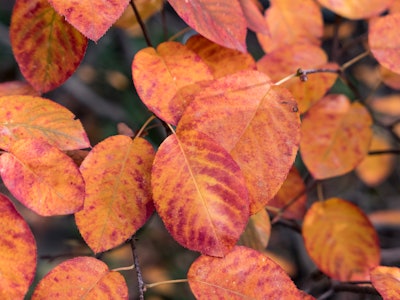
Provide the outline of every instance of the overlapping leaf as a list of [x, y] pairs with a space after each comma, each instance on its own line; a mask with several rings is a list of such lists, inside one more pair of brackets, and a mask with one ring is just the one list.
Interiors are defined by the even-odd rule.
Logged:
[[400, 90], [400, 74], [392, 72], [392, 71], [380, 65], [379, 71], [380, 71], [381, 78], [384, 84], [392, 88], [393, 89]]
[[2, 230], [0, 237], [0, 299], [23, 299], [34, 277], [36, 268], [36, 244], [32, 233], [29, 226], [13, 206], [10, 200], [4, 195], [0, 193], [0, 226]]
[[400, 116], [400, 94], [391, 94], [389, 95], [372, 99], [371, 104], [370, 104], [372, 109], [376, 112], [389, 116], [393, 117], [397, 117]]
[[167, 0], [178, 14], [186, 23], [200, 34], [212, 41], [225, 47], [238, 50], [242, 52], [246, 52], [246, 41], [247, 23], [240, 4], [238, 0], [193, 0], [189, 1], [173, 0]]
[[59, 14], [65, 17], [65, 19], [84, 35], [95, 42], [100, 39], [113, 24], [123, 13], [129, 2], [129, 0], [118, 0], [120, 1], [112, 0], [106, 1], [86, 0], [82, 1], [68, 0], [48, 0], [50, 3]]
[[343, 17], [350, 19], [366, 19], [375, 16], [377, 16], [387, 9], [388, 9], [391, 4], [394, 0], [341, 0], [337, 1], [325, 0], [318, 0], [319, 3], [324, 6], [330, 10]]
[[250, 195], [250, 209], [252, 214], [260, 210], [276, 194], [283, 182], [294, 160], [298, 148], [299, 136], [299, 116], [297, 109], [296, 102], [286, 89], [279, 87], [270, 87], [269, 78], [260, 72], [254, 71], [244, 71], [221, 78], [203, 90], [188, 106], [177, 127], [186, 129], [191, 128], [203, 132], [212, 137], [229, 152], [242, 169]]
[[247, 27], [252, 30], [252, 31], [257, 32], [264, 34], [269, 34], [267, 24], [264, 18], [262, 12], [261, 14], [262, 7], [261, 3], [257, 0], [239, 0], [240, 3], [243, 11], [244, 16], [247, 22]]
[[223, 258], [218, 258], [201, 255], [191, 266], [188, 273], [188, 278], [190, 287], [197, 299], [207, 299], [211, 300], [224, 299], [294, 299], [303, 299], [301, 294], [289, 277], [276, 263], [265, 255], [257, 251], [241, 246], [237, 246]]
[[131, 237], [147, 220], [154, 211], [151, 195], [150, 180], [150, 175], [154, 154], [153, 147], [145, 140], [141, 138], [132, 139], [126, 136], [119, 135], [110, 137], [95, 146], [82, 163], [80, 169], [86, 184], [86, 193], [84, 209], [75, 214], [76, 223], [81, 234], [86, 242], [95, 253], [102, 252], [115, 247]]
[[342, 175], [353, 170], [367, 154], [372, 136], [372, 132], [371, 127], [372, 121], [367, 109], [357, 102], [351, 104], [345, 95], [333, 94], [325, 97], [315, 104], [307, 113], [303, 119], [301, 130], [302, 136], [300, 143], [300, 150], [304, 162], [314, 178], [321, 179]]
[[6, 82], [0, 83], [0, 97], [14, 95], [23, 95], [40, 96], [40, 95], [32, 86], [25, 82], [21, 81], [8, 81], [10, 82]]
[[268, 244], [271, 232], [271, 224], [269, 215], [265, 209], [263, 209], [251, 216], [245, 230], [240, 238], [240, 243], [243, 245], [261, 252], [265, 250]]
[[79, 170], [71, 158], [58, 149], [38, 139], [24, 139], [16, 141], [9, 150], [9, 153], [5, 153], [0, 156], [0, 173], [5, 185], [12, 194], [16, 198], [26, 206], [38, 214], [45, 216], [71, 214], [79, 210], [83, 207], [83, 203], [85, 192], [84, 182]]
[[370, 279], [369, 273], [370, 269], [379, 265], [380, 259], [380, 251], [377, 233], [368, 219], [358, 207], [347, 201], [337, 198], [332, 198], [323, 202], [314, 203], [308, 211], [304, 219], [302, 232], [307, 251], [320, 270], [332, 278], [341, 281], [365, 281]]
[[267, 24], [269, 34], [257, 34], [258, 42], [259, 40], [261, 46], [267, 53], [283, 46], [300, 42], [304, 42], [316, 45], [320, 44], [319, 40], [322, 36], [323, 30], [323, 21], [322, 14], [318, 5], [312, 0], [293, 1], [291, 0], [274, 0], [270, 2], [271, 6], [265, 11], [265, 17]]
[[134, 83], [140, 98], [149, 109], [166, 122], [176, 125], [181, 115], [187, 104], [186, 99], [174, 97], [179, 89], [185, 86], [199, 81], [212, 80], [213, 77], [209, 68], [201, 59], [198, 55], [183, 45], [176, 42], [167, 42], [159, 45], [156, 50], [153, 48], [146, 48], [138, 52], [135, 57], [132, 64], [132, 71]]
[[[10, 31], [11, 42], [13, 51], [21, 71], [24, 76], [34, 88], [40, 92], [46, 92], [57, 87], [70, 77], [76, 69], [83, 58], [87, 45], [87, 39], [68, 23], [51, 7], [47, 0], [17, 0], [15, 4], [12, 16]], [[93, 16], [92, 10], [90, 15]]]
[[399, 52], [400, 44], [400, 38], [397, 32], [396, 27], [400, 22], [400, 12], [395, 14], [390, 14], [386, 16], [374, 18], [370, 20], [369, 24], [368, 39], [370, 49], [372, 53], [379, 63], [390, 70], [396, 73], [400, 73], [400, 56]]
[[109, 270], [106, 264], [99, 260], [91, 257], [78, 257], [65, 261], [53, 269], [40, 281], [35, 290], [32, 297], [33, 300], [46, 299], [85, 299], [89, 300], [104, 299], [113, 299], [117, 300], [124, 299], [128, 300], [128, 290], [124, 278], [120, 273]]
[[398, 209], [391, 209], [389, 210], [381, 210], [375, 211], [372, 213], [368, 215], [368, 216], [372, 223], [376, 226], [382, 225], [383, 226], [396, 226], [396, 227], [400, 225], [400, 210]]
[[400, 268], [394, 267], [378, 266], [371, 271], [371, 280], [373, 285], [378, 291], [382, 296], [384, 300], [393, 300], [400, 299]]
[[218, 256], [223, 256], [234, 247], [249, 218], [249, 207], [248, 196], [243, 177], [239, 167], [225, 150], [213, 140], [204, 134], [191, 130], [178, 130], [176, 135], [169, 136], [161, 145], [156, 154], [152, 171], [152, 188], [155, 206], [166, 227], [175, 240], [185, 247], [195, 250], [207, 255]]
[[0, 98], [0, 148], [7, 150], [18, 140], [26, 138], [32, 138], [44, 140], [49, 143], [62, 150], [71, 150], [91, 147], [88, 138], [79, 120], [76, 120], [74, 115], [64, 107], [56, 103], [44, 98], [29, 96], [5, 96]]

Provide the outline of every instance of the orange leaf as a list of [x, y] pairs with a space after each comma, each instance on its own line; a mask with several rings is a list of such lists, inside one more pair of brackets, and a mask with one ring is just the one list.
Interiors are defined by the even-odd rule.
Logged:
[[223, 256], [233, 248], [244, 229], [249, 217], [247, 192], [240, 169], [227, 152], [210, 138], [204, 134], [194, 131], [178, 130], [176, 135], [169, 136], [161, 145], [156, 154], [152, 171], [152, 187], [155, 206], [158, 213], [164, 222], [168, 230], [175, 240], [185, 247], [211, 256]]
[[257, 71], [243, 71], [219, 79], [206, 88], [190, 103], [178, 124], [178, 128], [185, 129], [191, 128], [204, 133], [212, 137], [229, 152], [241, 168], [245, 178], [250, 197], [250, 210], [252, 215], [263, 208], [279, 189], [287, 175], [297, 153], [299, 138], [299, 116], [296, 103], [288, 91], [280, 87], [270, 87], [269, 78]]
[[8, 81], [10, 82], [6, 82], [0, 83], [0, 97], [4, 96], [15, 95], [24, 95], [39, 96], [40, 94], [35, 90], [28, 83], [20, 81]]
[[236, 50], [225, 48], [208, 40], [200, 35], [193, 36], [187, 41], [186, 46], [200, 56], [203, 61], [210, 67], [214, 78], [218, 78], [247, 69], [255, 69], [256, 67], [253, 57], [248, 53], [243, 53]]
[[377, 233], [368, 219], [358, 207], [347, 201], [337, 198], [332, 198], [322, 202], [314, 203], [308, 211], [304, 219], [303, 226], [303, 236], [307, 251], [320, 270], [332, 278], [341, 281], [369, 281], [369, 269], [375, 267], [380, 263], [380, 251]]
[[264, 208], [258, 212], [250, 217], [249, 221], [245, 230], [241, 236], [240, 239], [241, 244], [261, 252], [267, 247], [271, 232], [271, 224], [269, 215]]
[[32, 296], [32, 300], [47, 299], [83, 299], [87, 300], [108, 299], [128, 299], [128, 291], [125, 280], [120, 273], [109, 270], [106, 264], [96, 258], [88, 257], [76, 257], [60, 264], [49, 272], [38, 284]]
[[86, 184], [86, 193], [84, 209], [75, 214], [76, 223], [81, 234], [88, 245], [96, 253], [105, 251], [117, 246], [127, 240], [144, 224], [154, 211], [151, 195], [150, 184], [150, 175], [154, 154], [153, 146], [141, 137], [133, 140], [127, 136], [117, 135], [108, 138], [95, 146], [82, 163], [80, 169]]
[[269, 52], [286, 45], [292, 44], [300, 42], [310, 43], [318, 46], [323, 33], [323, 21], [322, 14], [318, 5], [312, 0], [293, 1], [291, 0], [270, 0], [271, 5], [265, 12], [265, 17], [269, 31], [269, 34], [266, 35], [258, 33], [257, 36], [259, 43], [265, 52]]
[[62, 150], [72, 150], [90, 147], [88, 138], [79, 120], [76, 120], [74, 115], [64, 107], [50, 100], [38, 97], [28, 96], [5, 96], [0, 98], [0, 147], [7, 151], [16, 141], [26, 138], [42, 139]]
[[389, 8], [393, 0], [340, 0], [336, 1], [328, 0], [317, 0], [321, 5], [341, 16], [350, 19], [366, 19], [375, 16], [380, 15], [384, 11]]
[[69, 0], [48, 0], [53, 7], [60, 15], [64, 16], [67, 21], [84, 35], [95, 42], [100, 39], [113, 24], [121, 16], [128, 4], [130, 0], [106, 1], [87, 0], [83, 1]]
[[400, 116], [400, 94], [392, 94], [387, 96], [386, 96], [373, 99], [373, 100], [370, 105], [373, 110], [379, 113], [394, 117], [396, 117]]
[[281, 188], [276, 195], [268, 204], [268, 208], [273, 207], [281, 209], [285, 207], [290, 204], [290, 206], [285, 209], [283, 213], [283, 218], [291, 218], [295, 219], [302, 220], [306, 210], [306, 202], [307, 200], [306, 187], [296, 167], [293, 166], [290, 171], [288, 175]]
[[390, 210], [376, 211], [368, 215], [369, 218], [374, 225], [379, 226], [379, 225], [386, 226], [394, 226], [396, 227], [400, 225], [400, 210], [398, 209], [396, 210], [392, 209]]
[[69, 24], [59, 15], [54, 10], [46, 0], [17, 0], [15, 4], [12, 16], [10, 31], [10, 35], [13, 52], [21, 71], [24, 76], [35, 89], [42, 93], [54, 89], [60, 85], [71, 76], [78, 66], [82, 59], [86, 50], [87, 44], [87, 39], [83, 36]]
[[372, 123], [371, 118], [366, 108], [357, 102], [351, 104], [346, 96], [337, 94], [333, 94], [325, 97], [315, 104], [307, 113], [303, 119], [301, 130], [302, 136], [300, 143], [300, 149], [303, 161], [315, 179], [323, 179], [342, 175], [355, 169], [355, 168], [367, 154], [372, 136], [372, 131], [370, 127]]
[[262, 7], [258, 0], [239, 0], [240, 3], [242, 8], [245, 19], [246, 19], [248, 28], [255, 32], [258, 32], [264, 34], [269, 34], [268, 28], [265, 20], [260, 10], [260, 5], [262, 9]]
[[40, 140], [32, 139], [23, 139], [14, 143], [12, 147], [9, 149], [9, 153], [5, 153], [0, 156], [0, 173], [5, 185], [12, 194], [21, 202], [26, 206], [38, 214], [44, 216], [71, 214], [81, 209], [83, 205], [85, 187], [83, 179], [77, 167], [71, 158], [58, 149]]
[[211, 72], [207, 65], [203, 62], [199, 56], [185, 46], [175, 42], [166, 42], [159, 45], [156, 50], [153, 48], [147, 48], [143, 49], [136, 54], [132, 64], [132, 71], [134, 83], [138, 93], [141, 99], [149, 109], [166, 122], [176, 125], [182, 113], [186, 106], [185, 99], [176, 98], [172, 101], [178, 90], [187, 85], [200, 81], [213, 79]]
[[371, 271], [371, 280], [373, 285], [382, 296], [384, 300], [396, 300], [400, 299], [400, 268], [394, 267], [378, 266]]
[[0, 236], [0, 299], [23, 299], [35, 275], [37, 251], [35, 240], [29, 226], [14, 207], [9, 199], [4, 195], [0, 193], [0, 225], [2, 232]]
[[190, 287], [195, 296], [199, 299], [229, 299], [233, 300], [240, 299], [303, 299], [301, 294], [294, 284], [282, 268], [267, 256], [257, 251], [241, 246], [237, 246], [223, 258], [218, 258], [206, 256], [201, 256], [194, 261], [189, 270], [188, 277]]
[[381, 77], [382, 80], [384, 84], [392, 88], [393, 89], [400, 90], [400, 74], [395, 73], [388, 69], [380, 65], [379, 69]]
[[400, 46], [400, 39], [398, 35], [397, 26], [400, 22], [400, 12], [395, 14], [390, 14], [386, 16], [374, 18], [370, 20], [369, 25], [369, 29], [368, 40], [370, 49], [372, 53], [379, 63], [383, 66], [392, 71], [396, 73], [400, 73], [400, 58], [398, 50]]
[[240, 5], [239, 0], [193, 0], [189, 1], [175, 0], [168, 0], [168, 1], [178, 14], [186, 23], [200, 34], [212, 41], [225, 47], [238, 50], [242, 52], [246, 52], [246, 31], [247, 23]]

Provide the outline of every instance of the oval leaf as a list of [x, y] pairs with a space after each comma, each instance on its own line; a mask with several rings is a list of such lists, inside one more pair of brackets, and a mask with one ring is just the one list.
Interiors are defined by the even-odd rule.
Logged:
[[105, 1], [87, 0], [83, 1], [69, 0], [48, 0], [55, 10], [84, 35], [95, 42], [100, 39], [113, 24], [121, 16], [128, 4], [130, 0], [111, 0]]
[[356, 102], [351, 104], [346, 96], [333, 94], [326, 96], [314, 105], [307, 113], [302, 120], [300, 149], [303, 161], [315, 179], [323, 179], [342, 175], [355, 169], [355, 168], [367, 154], [372, 136], [372, 132], [371, 128], [372, 120], [366, 108]]
[[40, 95], [32, 86], [25, 82], [19, 81], [8, 81], [10, 82], [6, 82], [0, 83], [0, 97], [4, 96], [17, 95], [23, 95], [40, 96]]
[[75, 214], [76, 223], [81, 234], [88, 245], [96, 253], [106, 251], [119, 245], [131, 237], [148, 219], [154, 210], [151, 195], [150, 176], [154, 153], [153, 147], [145, 140], [141, 138], [132, 139], [126, 136], [119, 135], [110, 137], [95, 146], [82, 163], [80, 169], [86, 184], [86, 193], [84, 209]]
[[304, 219], [302, 232], [307, 251], [320, 270], [332, 278], [341, 281], [366, 281], [370, 280], [369, 272], [370, 268], [376, 267], [380, 261], [380, 251], [377, 234], [374, 228], [368, 219], [358, 207], [347, 201], [337, 198], [332, 198], [323, 202], [314, 203], [308, 211]]
[[241, 246], [237, 246], [223, 258], [218, 258], [206, 256], [201, 256], [194, 261], [189, 270], [188, 277], [190, 287], [197, 299], [230, 299], [234, 300], [245, 299], [303, 299], [301, 294], [289, 277], [279, 265], [265, 255], [257, 251]]
[[35, 275], [37, 251], [35, 240], [29, 226], [14, 207], [9, 199], [4, 195], [0, 193], [0, 226], [2, 230], [0, 237], [0, 299], [23, 299]]
[[252, 215], [262, 209], [277, 192], [285, 179], [293, 163], [298, 149], [300, 120], [295, 101], [288, 91], [281, 87], [270, 87], [269, 78], [257, 71], [245, 71], [221, 78], [203, 90], [188, 106], [178, 125], [178, 129], [187, 129], [191, 128], [204, 133], [213, 138], [229, 152], [242, 170], [250, 196], [250, 209]]
[[9, 153], [5, 153], [0, 156], [0, 173], [5, 185], [12, 194], [16, 198], [26, 206], [38, 214], [44, 216], [71, 214], [81, 209], [83, 205], [85, 190], [84, 182], [78, 168], [74, 163], [72, 159], [56, 148], [40, 140], [26, 139], [17, 141], [9, 150]]
[[245, 230], [240, 238], [240, 243], [243, 245], [261, 252], [264, 251], [268, 244], [269, 239], [271, 234], [271, 224], [269, 215], [265, 209], [263, 209], [251, 216]]
[[247, 22], [247, 27], [252, 30], [252, 31], [257, 32], [264, 34], [268, 34], [269, 33], [267, 24], [262, 13], [261, 12], [262, 8], [262, 4], [257, 0], [239, 0], [240, 3], [243, 11], [244, 16]]
[[141, 99], [147, 107], [159, 117], [170, 124], [176, 125], [187, 104], [185, 98], [174, 98], [180, 88], [199, 81], [214, 79], [207, 65], [203, 62], [199, 56], [185, 46], [175, 42], [167, 42], [159, 45], [156, 50], [153, 48], [146, 48], [140, 51], [136, 54], [132, 64], [132, 71], [134, 83], [138, 93]]
[[45, 140], [47, 142], [62, 150], [72, 150], [90, 147], [90, 143], [80, 121], [75, 119], [74, 115], [64, 107], [50, 100], [38, 97], [17, 95], [19, 96], [10, 96], [0, 97], [0, 148], [7, 150], [17, 141], [21, 139], [28, 138]]
[[77, 68], [83, 57], [87, 46], [87, 39], [68, 23], [51, 7], [47, 0], [17, 0], [15, 4], [12, 16], [10, 31], [10, 35], [13, 52], [23, 75], [35, 89], [42, 93], [56, 88], [69, 78]]
[[400, 299], [400, 268], [394, 267], [378, 266], [371, 271], [371, 280], [373, 285], [378, 291], [382, 296], [384, 300], [395, 300]]
[[248, 197], [242, 174], [239, 167], [225, 150], [206, 135], [195, 131], [181, 131], [174, 135], [169, 136], [161, 145], [156, 155], [152, 171], [152, 189], [156, 209], [171, 235], [182, 245], [192, 250], [199, 251], [205, 254], [215, 256], [223, 256], [233, 248], [244, 229], [249, 217]]
[[83, 299], [87, 300], [106, 299], [128, 299], [128, 290], [123, 276], [117, 272], [110, 271], [105, 263], [95, 258], [87, 257], [78, 257], [66, 261], [60, 264], [49, 272], [38, 284], [32, 296], [32, 300], [53, 299]]

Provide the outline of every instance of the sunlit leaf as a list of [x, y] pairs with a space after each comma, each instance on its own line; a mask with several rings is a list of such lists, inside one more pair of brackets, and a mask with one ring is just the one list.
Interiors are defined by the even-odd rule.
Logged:
[[152, 171], [152, 187], [155, 206], [166, 227], [175, 240], [189, 249], [199, 251], [204, 254], [215, 256], [223, 256], [233, 248], [244, 229], [249, 217], [249, 205], [247, 192], [242, 174], [239, 167], [222, 147], [206, 135], [195, 131], [179, 130], [176, 135], [169, 136], [161, 145], [156, 154]]
[[105, 1], [87, 0], [83, 1], [69, 0], [48, 0], [49, 2], [60, 15], [64, 16], [66, 20], [84, 35], [95, 42], [100, 39], [113, 24], [123, 13], [129, 2], [129, 0], [112, 1]]
[[271, 224], [269, 214], [263, 209], [258, 212], [250, 217], [245, 230], [240, 238], [240, 243], [245, 246], [256, 250], [261, 252], [267, 247], [271, 232]]
[[38, 96], [40, 95], [32, 86], [25, 82], [21, 81], [8, 81], [10, 82], [6, 82], [0, 83], [0, 97], [4, 96], [17, 95], [25, 95]]
[[128, 300], [128, 289], [125, 281], [123, 277], [120, 273], [109, 270], [106, 264], [96, 258], [88, 257], [76, 257], [60, 264], [49, 272], [38, 284], [35, 289], [32, 298], [33, 300], [50, 299], [83, 299], [87, 300], [108, 299], [113, 299], [117, 300], [124, 299]]
[[0, 299], [23, 299], [35, 275], [37, 251], [34, 237], [28, 225], [14, 207], [9, 199], [4, 195], [0, 193], [0, 225], [2, 232], [0, 236]]
[[341, 281], [366, 281], [370, 279], [369, 272], [370, 268], [376, 267], [380, 261], [380, 251], [377, 233], [368, 219], [358, 207], [347, 201], [337, 198], [332, 198], [322, 202], [315, 202], [308, 211], [304, 219], [302, 232], [307, 251], [320, 270], [332, 278]]
[[84, 182], [78, 168], [71, 158], [58, 149], [38, 139], [23, 139], [14, 143], [9, 150], [9, 153], [5, 153], [0, 156], [0, 173], [5, 185], [12, 194], [16, 198], [26, 206], [38, 214], [44, 216], [71, 214], [81, 209], [83, 205], [85, 190]]
[[115, 247], [130, 238], [147, 220], [154, 211], [151, 195], [150, 180], [150, 175], [154, 154], [153, 146], [145, 140], [141, 138], [132, 139], [126, 136], [119, 135], [110, 137], [95, 146], [81, 164], [80, 169], [86, 184], [86, 193], [84, 209], [75, 214], [76, 223], [81, 234], [88, 245], [95, 253], [102, 252]]
[[136, 54], [132, 64], [132, 71], [134, 83], [138, 93], [141, 99], [147, 107], [159, 117], [170, 124], [176, 125], [181, 115], [187, 104], [183, 98], [174, 98], [178, 90], [187, 85], [200, 81], [213, 79], [210, 69], [201, 59], [197, 54], [190, 50], [185, 46], [176, 42], [166, 42], [159, 45], [157, 49], [151, 48], [147, 48], [143, 49]]
[[268, 76], [256, 71], [243, 71], [232, 75], [221, 78], [202, 90], [194, 100], [190, 103], [178, 124], [178, 128], [192, 128], [202, 132], [212, 137], [230, 153], [242, 170], [250, 196], [250, 210], [252, 214], [263, 208], [279, 189], [291, 167], [298, 149], [299, 135], [299, 117], [295, 100], [286, 89], [279, 87], [270, 87]]
[[371, 128], [372, 120], [366, 108], [357, 102], [351, 104], [346, 96], [337, 94], [333, 94], [325, 97], [318, 102], [307, 112], [302, 121], [301, 132], [300, 151], [304, 162], [311, 173], [317, 179], [323, 179], [342, 175], [355, 169], [355, 168], [367, 154], [372, 136], [372, 132]]
[[398, 50], [400, 47], [400, 38], [396, 29], [396, 27], [400, 22], [400, 12], [395, 14], [390, 14], [386, 16], [379, 17], [371, 19], [369, 23], [368, 40], [370, 49], [372, 53], [379, 63], [390, 70], [396, 73], [400, 73], [400, 55]]
[[45, 92], [54, 89], [60, 85], [71, 76], [78, 66], [82, 59], [86, 50], [87, 44], [87, 39], [68, 23], [51, 7], [47, 0], [17, 0], [14, 6], [11, 22], [10, 31], [10, 35], [13, 52], [21, 71], [24, 76], [34, 88], [40, 92]]
[[366, 19], [380, 14], [387, 9], [394, 0], [338, 0], [334, 1], [328, 0], [318, 0], [319, 3], [324, 6], [330, 10], [343, 17], [350, 19]]
[[265, 12], [265, 17], [269, 34], [257, 34], [258, 41], [265, 52], [269, 52], [286, 45], [302, 42], [313, 44], [318, 46], [323, 33], [323, 21], [322, 14], [318, 5], [312, 0], [292, 1], [294, 0], [270, 0], [270, 6]]
[[302, 299], [300, 292], [285, 272], [272, 260], [265, 255], [257, 251], [241, 246], [237, 246], [223, 258], [218, 258], [207, 256], [200, 256], [191, 266], [188, 273], [188, 278], [190, 287], [197, 299], [230, 299], [234, 300], [239, 299]]
[[257, 0], [239, 0], [240, 3], [242, 8], [245, 19], [246, 19], [248, 28], [255, 32], [258, 32], [264, 34], [269, 34], [267, 24], [262, 13], [261, 12], [262, 7], [261, 3]]
[[21, 139], [28, 138], [42, 139], [62, 150], [72, 150], [90, 147], [89, 141], [80, 121], [75, 119], [74, 115], [64, 107], [50, 100], [38, 97], [28, 96], [5, 96], [0, 98], [0, 148], [7, 150], [17, 141]]
[[371, 280], [373, 285], [383, 297], [383, 300], [395, 300], [400, 299], [400, 268], [383, 266], [378, 266], [371, 271]]
[[186, 23], [200, 34], [212, 41], [225, 47], [238, 50], [242, 52], [246, 52], [246, 41], [247, 23], [242, 10], [239, 0], [193, 0], [189, 1], [175, 0], [168, 0], [168, 1], [178, 14]]
[[255, 62], [251, 55], [247, 53], [243, 53], [239, 51], [223, 47], [208, 40], [200, 35], [193, 36], [187, 41], [186, 46], [200, 56], [202, 59], [210, 68], [214, 77], [219, 78], [246, 69], [255, 69], [256, 67]]

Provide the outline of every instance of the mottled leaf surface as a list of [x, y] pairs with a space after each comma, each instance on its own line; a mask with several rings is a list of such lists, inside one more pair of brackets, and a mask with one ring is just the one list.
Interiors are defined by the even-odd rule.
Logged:
[[371, 280], [373, 285], [378, 291], [382, 296], [384, 300], [393, 300], [400, 299], [400, 268], [383, 266], [379, 266], [371, 270]]

